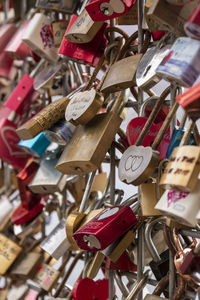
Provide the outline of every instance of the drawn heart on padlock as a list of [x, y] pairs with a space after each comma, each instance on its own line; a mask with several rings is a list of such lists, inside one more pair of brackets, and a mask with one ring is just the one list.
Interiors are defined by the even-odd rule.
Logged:
[[83, 278], [85, 279], [79, 279], [76, 281], [72, 291], [72, 293], [74, 300], [107, 300], [109, 296], [109, 283], [108, 279], [104, 279], [95, 281], [91, 279], [87, 278]]
[[18, 136], [16, 134], [16, 129], [12, 127], [8, 126], [6, 126], [2, 128], [1, 132], [1, 136], [8, 150], [10, 155], [13, 156], [27, 157], [28, 156], [26, 152], [21, 149], [17, 144], [18, 144], [19, 140]]
[[[126, 131], [127, 138], [130, 146], [135, 144], [136, 141], [148, 118], [144, 117], [138, 117], [131, 120], [128, 125]], [[151, 146], [157, 135], [159, 130], [161, 127], [163, 123], [161, 122], [157, 124], [153, 123], [145, 137], [142, 143], [142, 146], [147, 147], [147, 146]], [[167, 151], [170, 141], [170, 129], [168, 128], [167, 132], [166, 132], [162, 141], [159, 146], [158, 150], [160, 153], [160, 159], [162, 159], [166, 158], [166, 155]]]
[[125, 164], [125, 170], [128, 171], [131, 169], [132, 172], [133, 170], [133, 172], [137, 170], [141, 165], [143, 161], [143, 157], [142, 156], [130, 155], [127, 160]]
[[168, 192], [167, 197], [168, 203], [168, 207], [169, 207], [173, 204], [182, 199], [187, 197], [189, 193], [187, 192], [181, 192], [172, 190]]

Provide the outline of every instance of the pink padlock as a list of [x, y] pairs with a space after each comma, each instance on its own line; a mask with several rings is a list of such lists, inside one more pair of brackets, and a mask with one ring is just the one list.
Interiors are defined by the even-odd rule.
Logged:
[[119, 17], [127, 13], [128, 13], [131, 8], [136, 2], [136, 0], [92, 0], [86, 5], [86, 9], [93, 21], [104, 21]]
[[131, 228], [135, 224], [137, 223], [137, 219], [132, 210], [129, 206], [115, 206], [113, 207], [107, 208], [100, 213], [77, 231], [73, 235], [73, 236], [77, 243], [80, 248], [84, 250], [95, 251], [103, 250], [104, 249], [116, 240]]

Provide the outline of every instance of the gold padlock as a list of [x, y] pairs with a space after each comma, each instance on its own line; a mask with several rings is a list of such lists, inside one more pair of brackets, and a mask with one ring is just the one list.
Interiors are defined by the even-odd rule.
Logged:
[[93, 39], [98, 32], [102, 26], [104, 22], [94, 22], [91, 18], [86, 9], [85, 8], [82, 12], [71, 26], [69, 30], [67, 32], [65, 36], [67, 40], [71, 41], [70, 42], [79, 44], [80, 43], [88, 43], [93, 40]]
[[66, 147], [56, 167], [60, 171], [65, 174], [83, 174], [88, 173], [97, 169], [100, 165], [103, 160], [122, 121], [120, 115], [122, 106], [124, 101], [126, 101], [125, 92], [121, 92], [117, 98], [113, 107], [112, 111], [102, 114], [96, 115], [89, 123], [84, 126], [79, 125], [75, 130], [72, 138], [69, 143]]

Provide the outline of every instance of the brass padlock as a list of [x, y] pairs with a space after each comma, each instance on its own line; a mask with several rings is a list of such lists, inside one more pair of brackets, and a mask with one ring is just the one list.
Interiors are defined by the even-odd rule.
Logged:
[[76, 43], [83, 43], [83, 44], [91, 42], [102, 26], [104, 22], [94, 22], [91, 18], [86, 9], [84, 9], [81, 14], [77, 17], [78, 16], [73, 16], [69, 24], [69, 30], [66, 32], [65, 37], [67, 39], [71, 42]]
[[146, 21], [149, 28], [152, 32], [159, 30], [164, 30], [169, 31], [179, 36], [185, 36], [184, 25], [184, 24], [189, 17], [196, 6], [197, 6], [198, 0], [195, 0], [188, 3], [182, 7], [173, 6], [168, 3], [164, 0], [155, 0], [150, 7], [146, 15]]
[[36, 54], [54, 63], [58, 60], [57, 50], [54, 44], [53, 36], [50, 29], [51, 22], [52, 22], [50, 18], [41, 13], [36, 13], [29, 24], [27, 29], [22, 39]]
[[60, 99], [50, 104], [32, 118], [19, 127], [16, 131], [19, 136], [22, 140], [30, 139], [33, 138], [42, 131], [44, 131], [50, 127], [55, 123], [61, 118], [63, 117], [66, 108], [69, 102], [69, 98], [65, 96], [65, 98]]
[[0, 262], [1, 260], [0, 269], [0, 274], [2, 275], [6, 274], [7, 271], [11, 266], [17, 258], [21, 252], [22, 251], [22, 247], [21, 247], [11, 240], [6, 237], [5, 235], [1, 234], [0, 235]]
[[124, 101], [126, 102], [125, 92], [121, 92], [117, 98], [114, 105], [112, 110], [108, 113], [100, 114], [95, 116], [87, 125], [83, 126], [80, 125], [76, 128], [72, 138], [69, 143], [66, 147], [56, 167], [60, 171], [65, 174], [84, 174], [96, 170], [100, 165], [103, 160], [122, 121], [120, 114]]

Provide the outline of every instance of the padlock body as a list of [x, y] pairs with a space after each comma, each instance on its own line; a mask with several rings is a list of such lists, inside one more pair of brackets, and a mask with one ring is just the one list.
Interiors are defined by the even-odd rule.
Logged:
[[200, 147], [196, 146], [184, 146], [175, 148], [170, 158], [170, 160], [166, 167], [159, 183], [162, 188], [168, 189], [172, 189], [185, 192], [189, 192], [193, 190], [197, 182], [198, 175], [200, 171]]
[[50, 292], [56, 283], [60, 274], [61, 273], [57, 270], [46, 264], [42, 264], [39, 268], [34, 278], [34, 281], [39, 284], [40, 287], [46, 291]]
[[65, 174], [84, 174], [96, 170], [99, 166], [103, 160], [122, 121], [122, 119], [115, 113], [110, 112], [105, 114], [100, 114], [93, 118], [89, 123], [84, 126], [79, 126], [76, 128], [72, 138], [69, 143], [66, 147], [56, 167], [59, 171]]
[[93, 251], [103, 250], [104, 249], [118, 238], [137, 222], [137, 219], [132, 211], [127, 205], [123, 207], [114, 207], [106, 209], [95, 217], [89, 222], [82, 227], [82, 228], [75, 232], [73, 236], [81, 249]]

